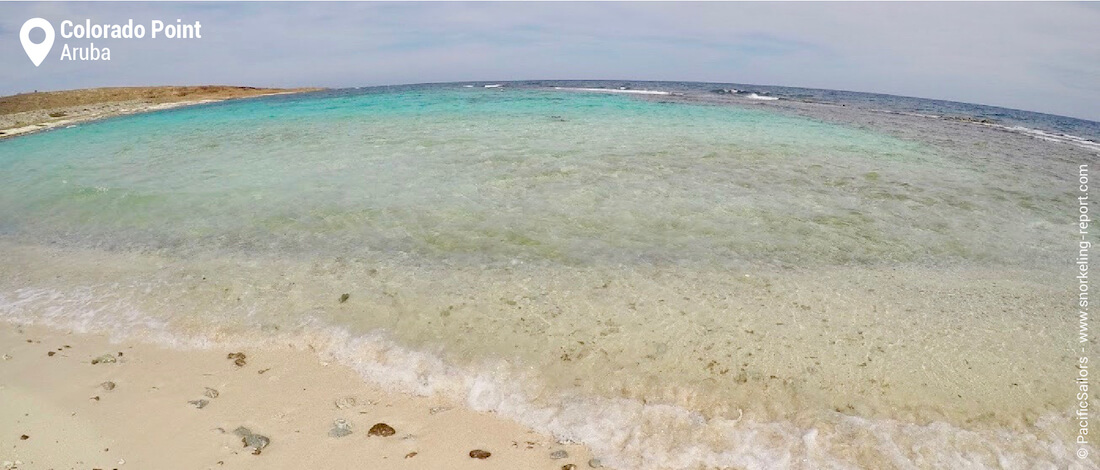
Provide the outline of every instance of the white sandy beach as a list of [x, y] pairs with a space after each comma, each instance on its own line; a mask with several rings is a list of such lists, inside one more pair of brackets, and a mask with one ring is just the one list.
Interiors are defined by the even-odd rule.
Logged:
[[[132, 342], [112, 343], [102, 335], [88, 335], [4, 323], [0, 331], [0, 463], [7, 469], [101, 468], [106, 469], [332, 469], [387, 468], [416, 469], [531, 469], [590, 468], [592, 455], [583, 446], [562, 444], [491, 414], [478, 413], [433, 397], [413, 397], [383, 391], [367, 384], [349, 369], [320, 362], [313, 353], [291, 349], [233, 351], [213, 350], [179, 351]], [[271, 440], [258, 456], [233, 431], [242, 426]], [[368, 430], [377, 423], [386, 423], [397, 432], [390, 437], [368, 436]], [[352, 433], [339, 438], [328, 435], [339, 418], [351, 424]], [[245, 352], [244, 366], [238, 366], [226, 355], [232, 352]], [[470, 458], [469, 452], [480, 449], [492, 454], [486, 460]], [[93, 360], [105, 356], [118, 361], [93, 364]], [[566, 451], [568, 458], [552, 459], [554, 451]], [[207, 400], [201, 409], [189, 401]]]

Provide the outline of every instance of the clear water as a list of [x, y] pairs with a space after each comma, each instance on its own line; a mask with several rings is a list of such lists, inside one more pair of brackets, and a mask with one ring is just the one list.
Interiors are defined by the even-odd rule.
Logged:
[[335, 357], [374, 381], [412, 393], [444, 393], [567, 439], [588, 443], [607, 462], [622, 468], [821, 467], [1057, 468], [1095, 464], [1070, 456], [1070, 424], [1060, 418], [1071, 392], [1063, 380], [1070, 331], [1056, 315], [1072, 286], [1059, 281], [1072, 233], [1064, 221], [1072, 191], [1059, 159], [1030, 155], [1031, 172], [1012, 159], [975, 158], [967, 145], [948, 146], [772, 110], [550, 89], [530, 84], [491, 89], [444, 85], [339, 91], [207, 105], [116, 119], [0, 142], [0, 317], [132, 335], [183, 346], [288, 342]]
[[870, 111], [887, 111], [901, 113], [912, 113], [949, 118], [961, 118], [983, 120], [1006, 126], [1019, 126], [1056, 134], [1067, 134], [1100, 143], [1100, 122], [1063, 116], [978, 104], [891, 95], [835, 90], [729, 83], [619, 81], [615, 82], [597, 81], [529, 81], [516, 84], [525, 86], [562, 87], [579, 87], [652, 89], [687, 94], [702, 94], [720, 91], [736, 90], [742, 95], [755, 94], [799, 102], [830, 104]]

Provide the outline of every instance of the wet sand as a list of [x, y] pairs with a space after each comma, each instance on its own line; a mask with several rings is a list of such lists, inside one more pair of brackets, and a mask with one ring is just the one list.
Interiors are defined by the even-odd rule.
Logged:
[[[489, 413], [479, 413], [435, 397], [417, 397], [388, 392], [367, 384], [348, 368], [322, 362], [311, 352], [292, 349], [208, 350], [171, 350], [134, 342], [112, 343], [105, 337], [4, 323], [0, 331], [0, 458], [3, 468], [33, 469], [57, 468], [258, 469], [345, 468], [466, 469], [565, 468], [570, 464], [589, 469], [591, 455], [583, 446], [563, 444]], [[235, 432], [240, 426], [269, 439], [269, 444], [256, 455]], [[350, 425], [351, 434], [333, 437], [334, 421], [343, 419]], [[396, 431], [392, 436], [368, 435], [376, 423], [384, 423]], [[474, 459], [469, 454], [476, 449], [491, 453], [487, 459]], [[246, 356], [241, 362], [227, 355], [239, 352]], [[569, 457], [552, 459], [555, 451], [564, 451]]]

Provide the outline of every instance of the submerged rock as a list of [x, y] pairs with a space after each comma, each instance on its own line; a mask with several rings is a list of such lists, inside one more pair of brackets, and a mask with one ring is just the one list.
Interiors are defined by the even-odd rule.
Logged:
[[368, 432], [368, 436], [377, 436], [386, 437], [394, 435], [396, 433], [395, 429], [387, 424], [383, 423], [377, 423], [370, 428]]
[[469, 451], [469, 457], [477, 459], [486, 459], [490, 457], [491, 453], [487, 451], [479, 449]]
[[203, 399], [198, 399], [200, 400], [196, 400], [188, 401], [189, 404], [193, 405], [196, 409], [201, 409], [208, 405], [210, 401]]
[[107, 391], [109, 391], [113, 390], [116, 386], [116, 384], [112, 381], [107, 381], [100, 384], [101, 388], [102, 388]]
[[328, 433], [330, 437], [338, 438], [346, 436], [352, 434], [351, 426], [349, 422], [344, 419], [336, 419], [333, 424], [333, 428]]
[[334, 401], [336, 408], [341, 409], [346, 409], [354, 407], [357, 405], [357, 398], [349, 396], [347, 397], [343, 397]]
[[550, 453], [550, 458], [555, 460], [568, 458], [568, 453], [564, 450], [557, 450]]
[[600, 468], [602, 467], [602, 463], [599, 459], [593, 458], [588, 461], [588, 463], [589, 467], [594, 468]]
[[205, 396], [212, 399], [216, 398], [220, 395], [219, 394], [218, 390], [209, 387], [205, 387], [204, 396]]

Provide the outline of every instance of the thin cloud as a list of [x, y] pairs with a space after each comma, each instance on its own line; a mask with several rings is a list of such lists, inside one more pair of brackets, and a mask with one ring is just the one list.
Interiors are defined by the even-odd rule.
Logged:
[[[1100, 7], [1076, 3], [533, 3], [2, 3], [0, 14], [0, 93], [112, 85], [231, 83], [268, 86], [356, 86], [437, 81], [585, 78], [735, 82], [868, 91], [990, 104], [1100, 120], [1100, 61], [1096, 60], [1100, 35]], [[23, 21], [36, 15], [56, 22], [65, 19], [117, 22], [178, 18], [203, 21], [202, 41], [95, 40], [97, 46], [112, 47], [111, 63], [61, 63], [56, 50], [42, 67], [33, 68], [19, 45], [18, 31]]]

